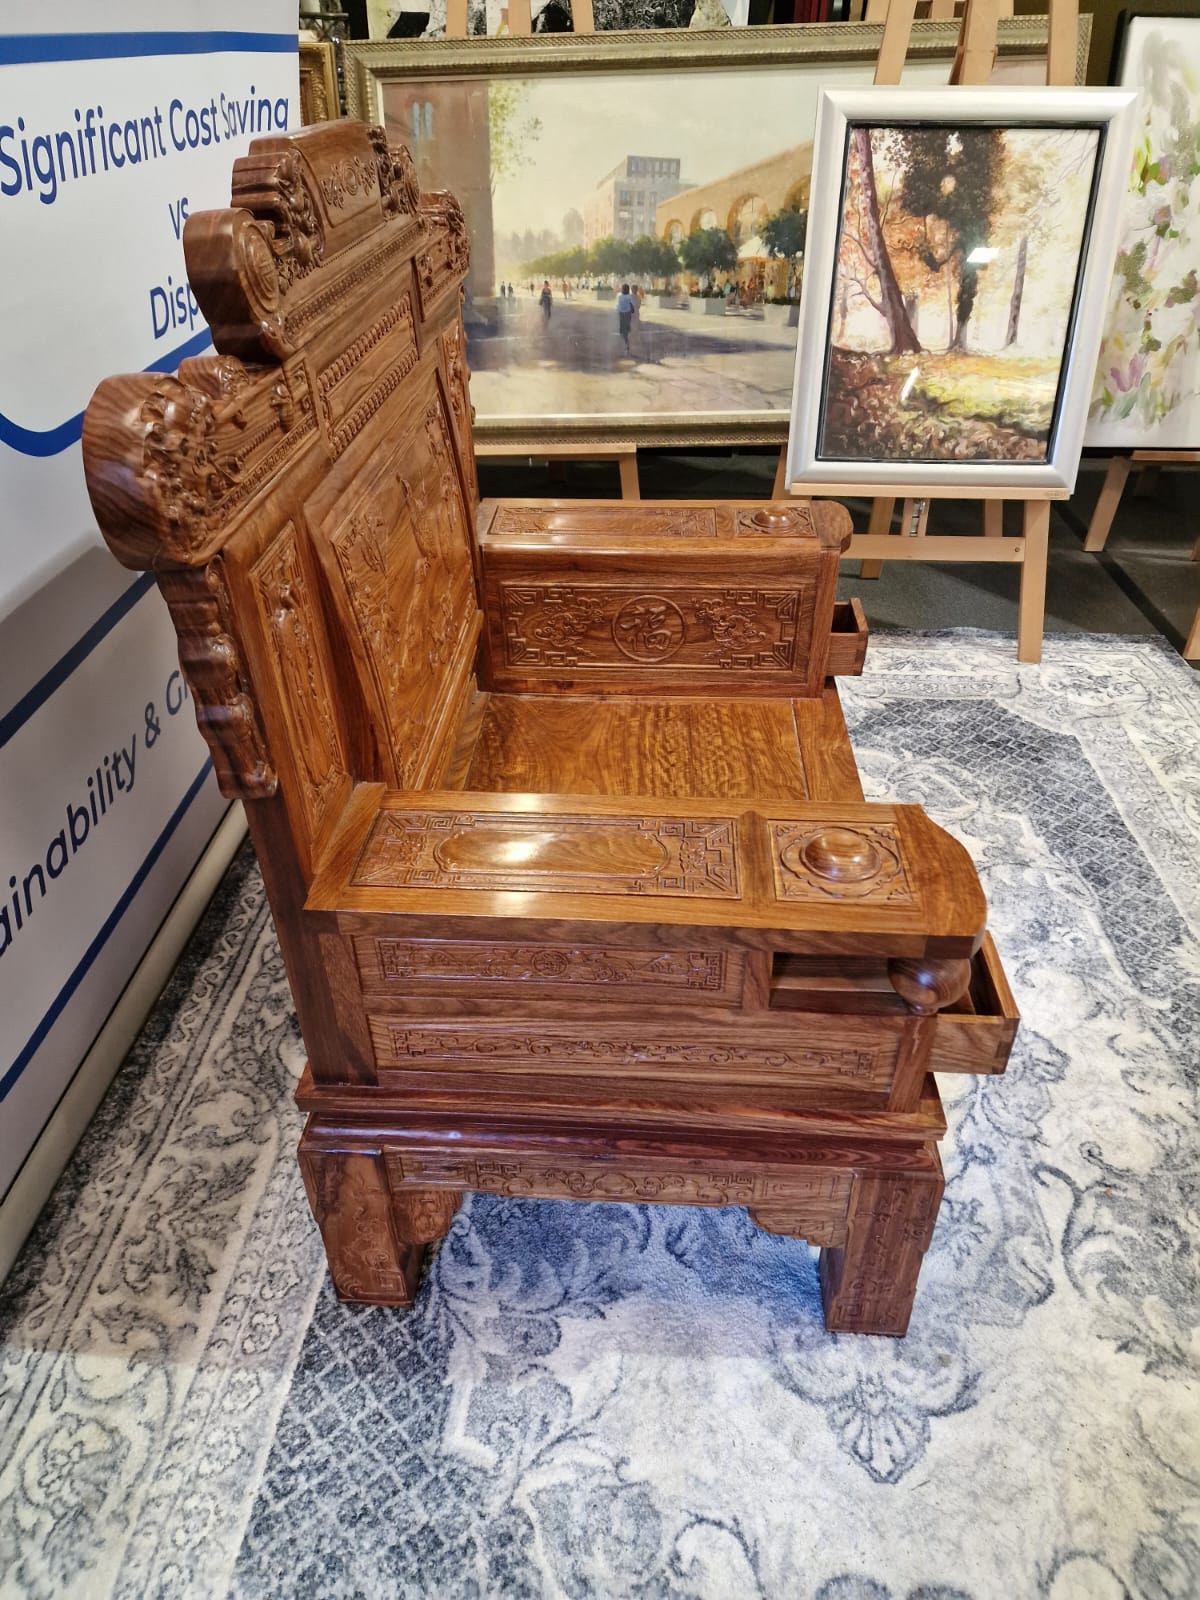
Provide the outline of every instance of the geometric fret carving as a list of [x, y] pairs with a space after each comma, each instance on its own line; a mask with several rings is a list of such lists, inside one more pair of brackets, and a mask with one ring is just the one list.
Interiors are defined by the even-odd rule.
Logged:
[[548, 584], [509, 582], [501, 584], [506, 660], [509, 666], [556, 668], [562, 666], [617, 670], [670, 663], [672, 675], [729, 671], [792, 673], [796, 668], [798, 623], [810, 597], [810, 585], [800, 584], [786, 590], [660, 586], [654, 592], [594, 583]]
[[783, 900], [798, 901], [856, 900], [889, 905], [914, 905], [914, 898], [903, 863], [898, 829], [891, 824], [858, 824], [834, 827], [807, 823], [771, 821], [772, 855], [776, 895]]
[[729, 819], [643, 818], [614, 816], [386, 810], [377, 815], [350, 880], [354, 885], [435, 889], [471, 888], [550, 893], [678, 895], [733, 899], [741, 895], [735, 824]]

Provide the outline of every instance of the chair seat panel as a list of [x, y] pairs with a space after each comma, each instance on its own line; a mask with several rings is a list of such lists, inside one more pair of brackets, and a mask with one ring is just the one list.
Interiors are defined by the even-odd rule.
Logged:
[[493, 694], [488, 701], [465, 787], [474, 791], [639, 795], [668, 798], [710, 795], [737, 799], [806, 800], [809, 794], [790, 700], [659, 699], [646, 697], [530, 696]]

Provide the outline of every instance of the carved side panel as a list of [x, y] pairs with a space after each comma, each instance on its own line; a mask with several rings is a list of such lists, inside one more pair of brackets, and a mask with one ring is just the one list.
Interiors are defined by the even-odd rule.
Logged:
[[440, 401], [432, 398], [388, 451], [371, 456], [371, 468], [350, 479], [356, 492], [324, 519], [318, 536], [335, 593], [336, 609], [387, 763], [384, 779], [398, 788], [413, 786], [419, 778], [438, 725], [443, 696], [450, 692], [452, 663], [471, 635], [476, 609], [466, 514], [447, 423]]
[[614, 998], [651, 991], [656, 1000], [706, 1005], [738, 1003], [742, 985], [743, 958], [740, 952], [485, 942], [458, 940], [412, 940], [358, 936], [354, 943], [364, 989], [371, 993], [472, 992], [505, 995], [570, 995], [590, 992]]
[[157, 579], [178, 633], [181, 663], [192, 692], [199, 728], [210, 749], [221, 792], [229, 798], [257, 799], [275, 794], [277, 781], [234, 635], [231, 609], [221, 562], [217, 559], [204, 567], [163, 571]]
[[448, 392], [458, 451], [469, 501], [474, 507], [478, 502], [479, 496], [475, 456], [473, 427], [475, 412], [470, 400], [469, 387], [470, 371], [467, 360], [465, 335], [460, 317], [442, 336], [442, 347], [446, 370]]
[[690, 539], [719, 537], [716, 507], [676, 507], [617, 503], [610, 505], [594, 505], [549, 507], [500, 506], [488, 531], [497, 536], [558, 534]]
[[869, 824], [838, 826], [772, 821], [770, 827], [775, 891], [780, 900], [822, 902], [833, 900], [867, 901], [884, 905], [911, 906], [916, 902], [905, 869], [899, 832], [893, 824]]
[[405, 1151], [385, 1154], [392, 1181], [492, 1193], [512, 1198], [533, 1197], [601, 1201], [666, 1203], [707, 1206], [755, 1206], [767, 1200], [773, 1208], [788, 1207], [789, 1230], [806, 1237], [840, 1240], [845, 1235], [845, 1216], [851, 1181], [848, 1174], [780, 1169], [769, 1171], [701, 1165], [644, 1156], [611, 1163], [533, 1153], [500, 1158]]
[[469, 238], [463, 214], [455, 198], [447, 192], [436, 192], [424, 196], [424, 210], [430, 224], [426, 245], [415, 256], [416, 277], [422, 319], [427, 320], [449, 294], [456, 291], [469, 266]]
[[596, 583], [546, 584], [505, 582], [500, 585], [505, 663], [524, 672], [569, 667], [575, 672], [611, 673], [669, 665], [672, 675], [752, 672], [790, 676], [804, 667], [797, 659], [797, 638], [805, 638], [813, 598], [810, 584], [787, 589], [711, 588], [668, 582], [650, 590]]
[[339, 456], [417, 364], [418, 356], [411, 298], [405, 293], [380, 317], [352, 341], [342, 354], [319, 373], [317, 387], [334, 455]]
[[594, 815], [386, 811], [377, 816], [351, 876], [353, 885], [434, 889], [473, 888], [550, 893], [639, 894], [734, 899], [742, 894], [737, 827], [733, 820], [665, 817], [633, 818]]
[[894, 1044], [805, 1044], [777, 1034], [772, 1040], [741, 1034], [738, 1041], [722, 1035], [683, 1038], [643, 1024], [627, 1031], [614, 1032], [612, 1023], [601, 1022], [586, 1032], [540, 1022], [535, 1026], [451, 1026], [414, 1022], [407, 1018], [376, 1016], [369, 1018], [380, 1073], [390, 1067], [477, 1070], [488, 1065], [564, 1073], [574, 1077], [594, 1071], [661, 1078], [768, 1083], [784, 1087], [822, 1086], [869, 1089], [884, 1087], [895, 1052]]
[[333, 699], [322, 650], [317, 635], [313, 601], [309, 593], [293, 524], [289, 522], [256, 563], [252, 577], [264, 634], [270, 645], [270, 663], [289, 736], [289, 745], [312, 838], [316, 838], [327, 820], [330, 807], [348, 781], [348, 770], [333, 717]]

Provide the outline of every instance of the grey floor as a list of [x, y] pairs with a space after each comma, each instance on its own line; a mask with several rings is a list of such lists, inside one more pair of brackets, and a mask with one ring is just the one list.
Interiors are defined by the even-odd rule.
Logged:
[[[1200, 476], [1188, 468], [1162, 471], [1139, 492], [1136, 475], [1130, 479], [1104, 553], [1093, 555], [1082, 551], [1083, 535], [1103, 479], [1103, 463], [1084, 463], [1073, 499], [1053, 510], [1047, 588], [1046, 631], [1164, 635], [1179, 650], [1200, 601], [1200, 563], [1189, 559], [1200, 530]], [[861, 580], [854, 563], [845, 563], [839, 592], [859, 596], [872, 626], [917, 629], [965, 626], [1015, 633], [1019, 566], [899, 562], [887, 563], [879, 580]], [[643, 451], [638, 462], [644, 498], [765, 498], [771, 493], [777, 452], [748, 450], [732, 454]], [[615, 465], [570, 462], [551, 469], [543, 464], [485, 464], [480, 471], [481, 493], [498, 496], [611, 497], [619, 492]], [[980, 522], [979, 504], [934, 504], [930, 532], [976, 533]], [[850, 501], [857, 531], [865, 531], [867, 503]], [[1009, 532], [1019, 531], [1019, 509], [1009, 506]]]

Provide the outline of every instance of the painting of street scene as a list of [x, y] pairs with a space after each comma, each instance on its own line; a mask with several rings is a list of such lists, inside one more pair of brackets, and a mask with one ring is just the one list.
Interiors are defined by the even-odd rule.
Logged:
[[650, 69], [505, 78], [392, 78], [381, 87], [389, 139], [410, 147], [424, 189], [450, 189], [463, 207], [473, 243], [465, 313], [474, 402], [479, 422], [557, 419], [786, 416], [790, 406], [817, 98], [822, 85], [856, 86], [870, 81], [870, 66], [769, 65], [743, 70]]
[[818, 450], [824, 460], [1046, 462], [1070, 337], [1101, 141], [1096, 128], [917, 125], [885, 127], [850, 124], [845, 157]]

